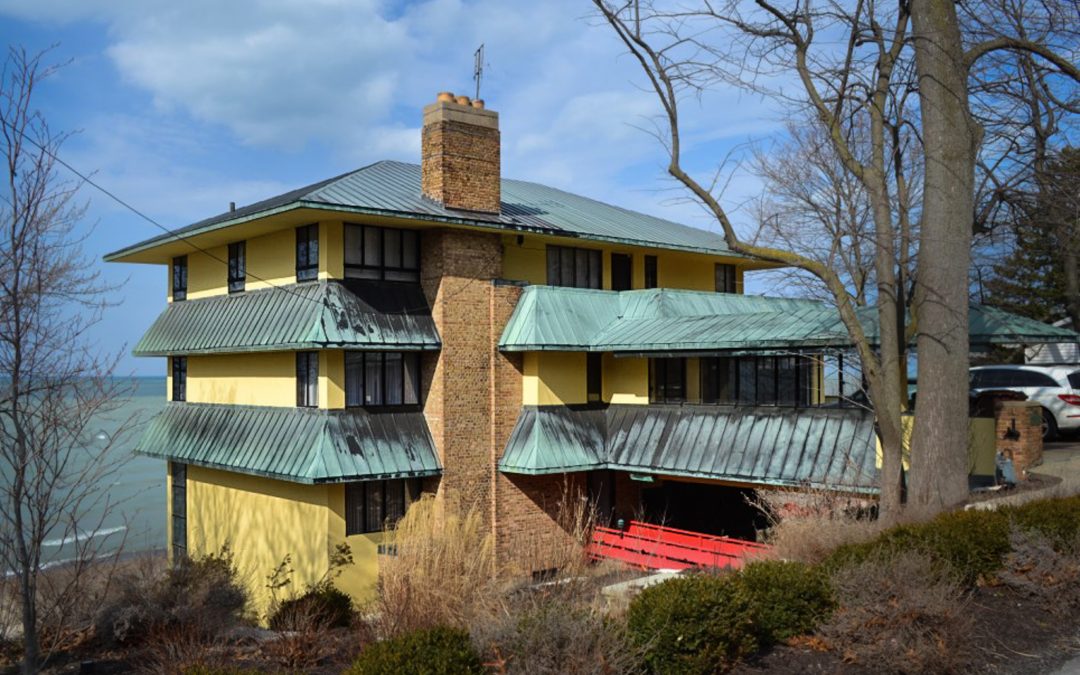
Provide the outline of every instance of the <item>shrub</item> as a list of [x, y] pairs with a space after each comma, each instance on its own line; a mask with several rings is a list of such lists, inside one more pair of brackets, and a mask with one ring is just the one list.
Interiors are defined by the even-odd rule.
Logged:
[[261, 671], [253, 669], [230, 667], [212, 667], [199, 665], [187, 668], [181, 671], [182, 675], [260, 675]]
[[795, 636], [811, 632], [822, 619], [826, 618], [833, 608], [832, 592], [827, 575], [818, 567], [796, 562], [772, 561], [760, 561], [749, 564], [736, 576], [736, 582], [747, 599], [759, 645], [765, 647]]
[[915, 673], [945, 673], [962, 671], [970, 665], [974, 652], [972, 606], [963, 586], [947, 568], [926, 554], [914, 551], [896, 553], [881, 549], [864, 560], [837, 568], [830, 578], [839, 604], [833, 615], [818, 628], [819, 636], [843, 654], [846, 660], [857, 662], [878, 672]]
[[153, 634], [162, 634], [170, 631], [193, 632], [210, 637], [217, 635], [237, 623], [247, 603], [246, 592], [237, 579], [237, 572], [230, 551], [226, 548], [220, 553], [182, 561], [161, 576], [142, 577], [129, 575], [118, 579], [116, 597], [101, 609], [95, 620], [96, 635], [106, 642], [123, 645], [140, 644]]
[[644, 661], [649, 670], [658, 673], [705, 673], [730, 668], [740, 659], [756, 651], [758, 647], [747, 593], [741, 592], [735, 575], [714, 576], [702, 574], [674, 578], [644, 589], [631, 603], [627, 615], [628, 631], [633, 641], [644, 650]]
[[269, 619], [269, 627], [274, 630], [296, 630], [294, 625], [301, 616], [304, 621], [313, 621], [327, 628], [343, 628], [351, 625], [356, 615], [350, 596], [337, 588], [327, 580], [313, 586], [300, 596], [284, 601], [277, 605]]
[[1058, 545], [1048, 536], [1034, 530], [1015, 527], [1010, 534], [1011, 552], [1007, 555], [1005, 565], [999, 576], [1002, 582], [1016, 590], [1037, 598], [1051, 610], [1068, 611], [1080, 606], [1080, 539], [1075, 539], [1067, 546]]
[[483, 672], [483, 666], [465, 631], [447, 627], [438, 627], [416, 631], [370, 645], [363, 650], [346, 675], [456, 675], [479, 674]]
[[943, 513], [929, 522], [892, 527], [868, 542], [842, 546], [835, 550], [823, 563], [827, 569], [834, 570], [874, 558], [894, 556], [906, 551], [918, 551], [947, 566], [967, 585], [973, 585], [981, 578], [989, 578], [1000, 569], [1009, 550], [1010, 515], [1002, 511], [971, 510]]
[[1063, 551], [1074, 545], [1080, 535], [1080, 495], [1066, 498], [1040, 500], [1027, 503], [1014, 509], [1012, 513], [1015, 523], [1021, 528], [1038, 532], [1045, 536], [1057, 551]]

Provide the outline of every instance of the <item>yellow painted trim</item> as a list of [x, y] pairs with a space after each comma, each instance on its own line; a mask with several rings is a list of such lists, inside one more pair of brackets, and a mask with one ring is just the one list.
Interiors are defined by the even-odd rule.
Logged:
[[344, 352], [340, 350], [321, 350], [319, 354], [319, 366], [320, 370], [319, 385], [319, 407], [326, 409], [341, 409], [345, 408], [344, 375]]

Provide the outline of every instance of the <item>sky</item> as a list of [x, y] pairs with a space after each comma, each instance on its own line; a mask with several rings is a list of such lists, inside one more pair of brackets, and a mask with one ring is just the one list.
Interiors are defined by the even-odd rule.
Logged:
[[[54, 130], [74, 132], [59, 154], [67, 162], [167, 228], [177, 228], [226, 210], [230, 201], [240, 206], [384, 159], [419, 162], [421, 109], [441, 90], [474, 95], [473, 54], [481, 42], [486, 46], [481, 96], [501, 117], [503, 177], [539, 182], [704, 229], [719, 228], [666, 177], [664, 148], [648, 131], [660, 109], [640, 71], [613, 34], [592, 15], [589, 0], [438, 0], [395, 2], [371, 0], [0, 0], [0, 34], [7, 45], [20, 45], [32, 52], [52, 47], [46, 62], [66, 64], [41, 84], [34, 101]], [[100, 349], [121, 353], [120, 374], [163, 375], [164, 359], [137, 359], [129, 350], [166, 305], [165, 267], [101, 263], [104, 254], [161, 232], [88, 185], [80, 194], [88, 202], [85, 249], [107, 283], [122, 284], [92, 338]], [[751, 214], [741, 206], [761, 191], [757, 179], [730, 161], [782, 134], [783, 114], [767, 102], [741, 91], [721, 88], [683, 106], [684, 165], [705, 178], [726, 160], [732, 175], [722, 199], [739, 225], [749, 227]]]

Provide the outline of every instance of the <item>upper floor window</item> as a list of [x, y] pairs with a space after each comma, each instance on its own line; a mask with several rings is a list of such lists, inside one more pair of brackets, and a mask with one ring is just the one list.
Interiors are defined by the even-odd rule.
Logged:
[[736, 269], [735, 265], [719, 263], [715, 265], [715, 286], [716, 292], [723, 293], [736, 293]]
[[414, 230], [386, 228], [368, 225], [346, 224], [344, 231], [344, 259], [345, 277], [352, 278], [415, 282], [420, 280], [420, 260], [419, 233]]
[[602, 257], [601, 250], [581, 248], [547, 245], [547, 285], [598, 289], [602, 288]]
[[586, 354], [587, 364], [587, 403], [600, 403], [602, 400], [602, 353], [590, 352]]
[[711, 403], [749, 405], [770, 405], [789, 406], [810, 405], [813, 399], [814, 381], [813, 359], [809, 357], [785, 356], [744, 356], [736, 357], [701, 358], [700, 363], [700, 387], [702, 403]]
[[245, 291], [246, 269], [246, 246], [244, 241], [229, 243], [228, 250], [228, 291], [231, 293]]
[[611, 289], [617, 291], [632, 290], [632, 256], [628, 254], [611, 253]]
[[297, 352], [296, 361], [297, 407], [318, 407], [318, 375], [319, 369], [317, 352]]
[[649, 360], [649, 396], [650, 402], [682, 402], [686, 400], [686, 358], [658, 358]]
[[319, 233], [317, 224], [313, 224], [296, 228], [296, 278], [297, 282], [317, 279], [319, 263]]
[[186, 401], [187, 358], [184, 356], [171, 356], [172, 380], [172, 401]]
[[188, 283], [188, 263], [187, 256], [179, 256], [172, 259], [172, 296], [174, 301], [186, 300], [186, 295]]
[[345, 398], [347, 407], [415, 405], [419, 403], [419, 354], [415, 352], [368, 352], [350, 351], [345, 353]]
[[380, 480], [345, 484], [345, 506], [346, 536], [369, 533], [380, 532], [387, 526], [392, 526], [403, 517], [409, 504], [420, 497], [420, 480], [413, 478], [408, 479]]
[[658, 261], [657, 256], [647, 254], [644, 258], [644, 288], [649, 289], [658, 288]]

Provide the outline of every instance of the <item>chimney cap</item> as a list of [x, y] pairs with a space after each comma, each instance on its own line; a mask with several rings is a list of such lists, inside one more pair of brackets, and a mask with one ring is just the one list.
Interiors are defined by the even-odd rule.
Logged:
[[456, 98], [453, 93], [448, 91], [438, 92], [436, 99], [438, 101], [452, 101]]
[[472, 107], [478, 109], [484, 109], [485, 104], [483, 99], [473, 99], [471, 103]]
[[468, 106], [470, 105], [470, 97], [462, 95], [456, 97], [456, 101], [459, 105]]

